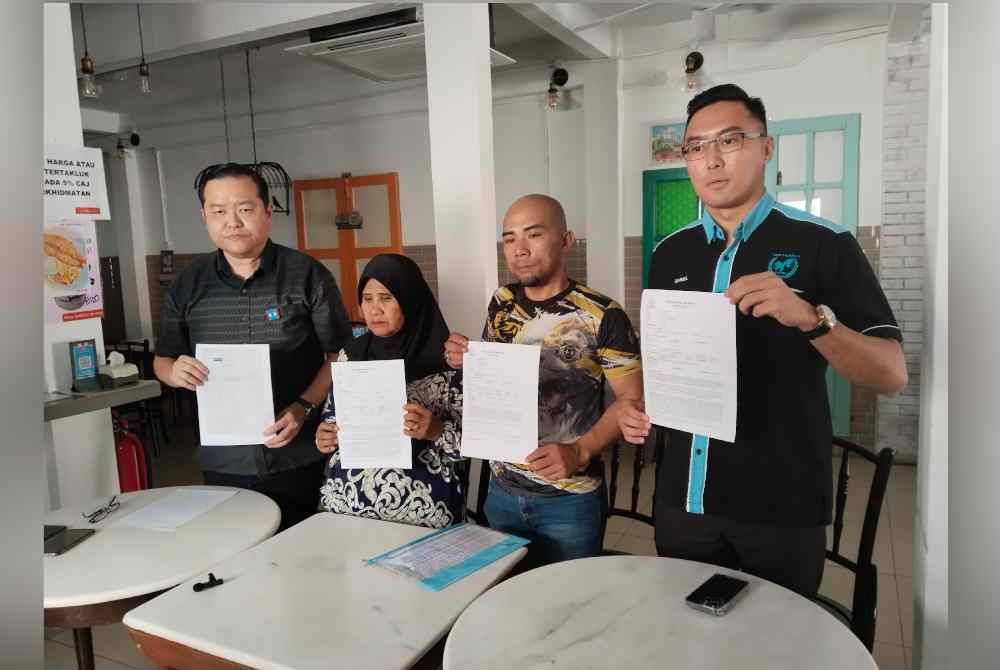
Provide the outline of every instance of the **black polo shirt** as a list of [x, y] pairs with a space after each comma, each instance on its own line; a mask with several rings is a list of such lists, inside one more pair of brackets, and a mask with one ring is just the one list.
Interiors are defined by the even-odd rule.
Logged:
[[[738, 406], [735, 444], [669, 429], [669, 444], [659, 471], [656, 495], [658, 503], [690, 512], [770, 525], [802, 528], [830, 523], [832, 502], [832, 426], [825, 380], [828, 363], [797, 328], [787, 328], [771, 317], [745, 316], [736, 310], [736, 336], [738, 373]], [[901, 340], [901, 334], [878, 280], [854, 237], [845, 228], [782, 204], [765, 194], [736, 230], [727, 249], [725, 235], [706, 210], [702, 218], [662, 240], [652, 254], [648, 284], [649, 288], [724, 292], [732, 281], [745, 275], [772, 271], [810, 303], [830, 306], [842, 324], [867, 335]]]
[[[268, 240], [262, 254], [259, 269], [246, 281], [234, 275], [221, 250], [199, 257], [177, 277], [165, 297], [156, 355], [170, 357], [193, 356], [196, 344], [269, 344], [275, 414], [282, 411], [304, 392], [323, 365], [326, 352], [338, 352], [351, 336], [349, 320], [334, 278], [324, 265], [307, 255]], [[233, 474], [265, 476], [314, 462], [324, 457], [313, 444], [319, 417], [317, 411], [291, 443], [282, 448], [272, 449], [259, 445], [221, 446], [200, 446], [199, 457], [203, 470]]]

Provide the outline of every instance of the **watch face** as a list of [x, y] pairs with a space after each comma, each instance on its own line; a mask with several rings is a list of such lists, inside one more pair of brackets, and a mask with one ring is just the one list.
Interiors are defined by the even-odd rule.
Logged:
[[833, 311], [830, 307], [821, 304], [817, 307], [822, 321], [831, 328], [837, 323], [836, 317]]

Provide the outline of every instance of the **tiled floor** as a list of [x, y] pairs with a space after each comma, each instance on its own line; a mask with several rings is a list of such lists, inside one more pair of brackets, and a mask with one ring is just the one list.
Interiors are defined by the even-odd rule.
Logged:
[[[880, 670], [912, 670], [913, 588], [912, 578], [915, 489], [915, 467], [897, 464], [891, 475], [876, 541], [875, 560], [879, 570], [879, 606], [874, 656]], [[174, 445], [166, 448], [155, 461], [154, 479], [156, 486], [202, 483], [201, 474], [195, 458], [193, 427], [182, 428], [175, 435]], [[147, 669], [155, 667], [138, 653], [121, 624], [94, 628], [94, 640], [97, 670]], [[846, 511], [842, 542], [847, 556], [854, 557], [873, 467], [866, 463], [852, 462], [852, 476]], [[605, 547], [635, 554], [656, 555], [652, 528], [644, 523], [620, 517], [612, 517], [606, 530]], [[45, 651], [45, 669], [50, 670], [70, 670], [76, 668], [72, 634], [68, 631], [46, 630]], [[849, 572], [828, 562], [820, 592], [841, 602], [850, 603], [854, 580]], [[639, 511], [652, 512], [653, 466], [647, 465], [642, 474]], [[619, 477], [618, 505], [627, 506], [631, 484], [631, 467], [624, 462]]]

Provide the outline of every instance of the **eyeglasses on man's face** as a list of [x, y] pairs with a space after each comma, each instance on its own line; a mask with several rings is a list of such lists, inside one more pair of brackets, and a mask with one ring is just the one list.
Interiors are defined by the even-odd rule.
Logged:
[[765, 133], [757, 133], [738, 130], [724, 132], [715, 138], [694, 140], [685, 143], [681, 149], [682, 156], [688, 161], [695, 161], [703, 158], [707, 155], [709, 146], [716, 143], [720, 153], [729, 153], [741, 150], [746, 140], [766, 137]]

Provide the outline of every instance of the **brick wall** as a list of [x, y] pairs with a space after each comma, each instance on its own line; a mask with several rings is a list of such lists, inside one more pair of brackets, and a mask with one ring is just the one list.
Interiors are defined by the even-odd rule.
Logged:
[[436, 246], [432, 245], [412, 245], [403, 247], [403, 254], [415, 261], [419, 267], [425, 279], [430, 287], [436, 298], [438, 297], [438, 287], [436, 253]]
[[904, 350], [909, 376], [909, 385], [898, 397], [879, 397], [877, 416], [877, 446], [895, 448], [898, 460], [912, 462], [916, 459], [920, 384], [920, 359], [923, 343], [923, 313], [925, 266], [924, 225], [925, 221], [926, 149], [929, 72], [929, 25], [927, 21], [921, 38], [912, 42], [889, 45], [884, 111], [883, 148], [884, 211], [881, 234], [881, 259], [879, 276], [884, 290], [903, 332]]

